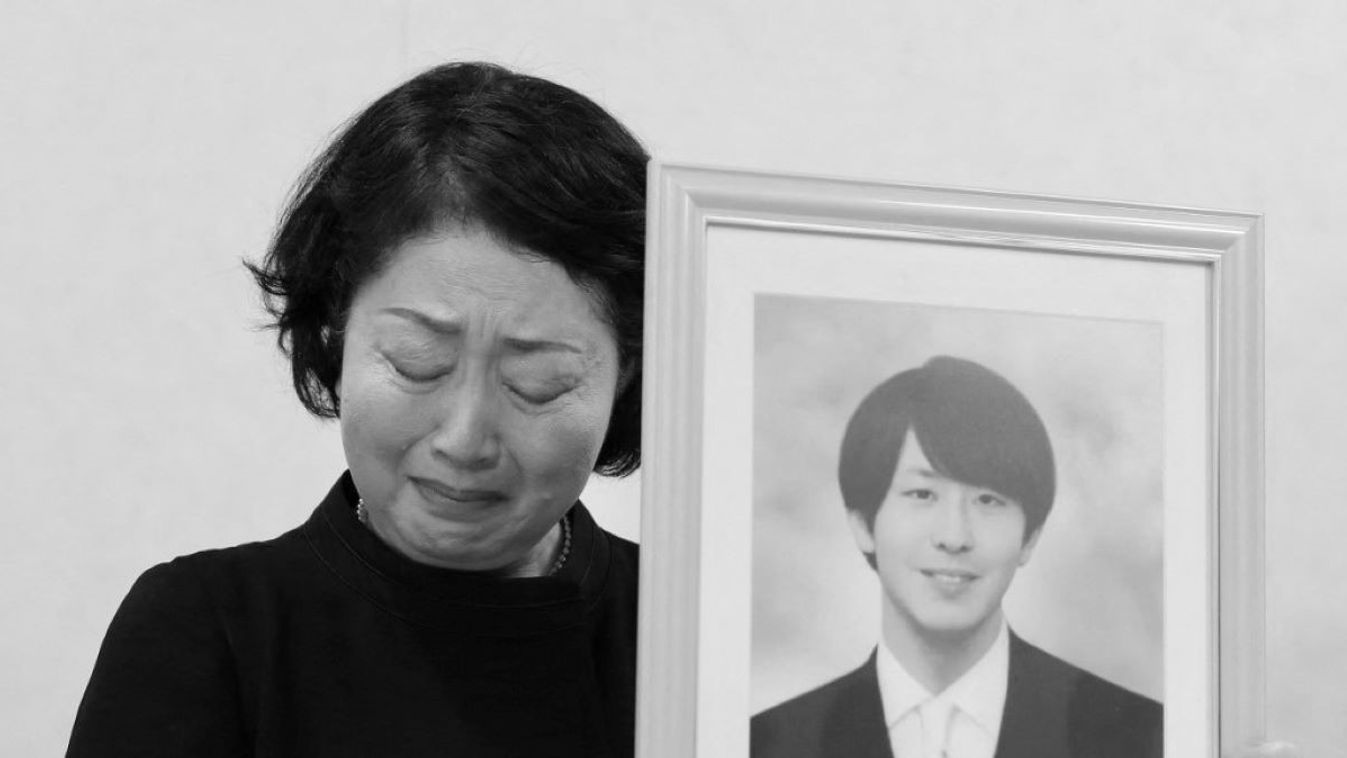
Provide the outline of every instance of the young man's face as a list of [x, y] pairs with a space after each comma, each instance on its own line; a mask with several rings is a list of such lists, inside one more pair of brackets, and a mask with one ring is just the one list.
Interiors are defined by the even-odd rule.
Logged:
[[994, 634], [999, 625], [1001, 601], [1019, 567], [1028, 561], [1038, 534], [1025, 538], [1025, 515], [1019, 503], [999, 493], [941, 476], [927, 459], [912, 430], [907, 431], [891, 488], [876, 515], [872, 530], [858, 513], [850, 511], [852, 529], [861, 551], [873, 553], [886, 600], [884, 614], [885, 634], [915, 635], [916, 640], [932, 643]]

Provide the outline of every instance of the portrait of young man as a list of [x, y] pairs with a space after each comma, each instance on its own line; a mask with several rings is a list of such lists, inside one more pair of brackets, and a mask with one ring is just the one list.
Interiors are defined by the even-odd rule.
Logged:
[[830, 756], [917, 758], [1157, 758], [1163, 754], [1163, 709], [1159, 703], [1067, 662], [1017, 636], [1003, 612], [1002, 600], [1020, 569], [1030, 561], [1053, 507], [1058, 482], [1053, 446], [1041, 417], [1023, 393], [998, 373], [972, 360], [940, 355], [875, 385], [852, 412], [840, 444], [837, 479], [851, 536], [880, 584], [880, 638], [868, 660], [852, 671], [755, 715], [750, 724], [753, 758], [820, 758]]

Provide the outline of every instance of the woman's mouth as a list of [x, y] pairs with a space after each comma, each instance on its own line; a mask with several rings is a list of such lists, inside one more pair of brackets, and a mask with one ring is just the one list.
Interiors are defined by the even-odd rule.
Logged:
[[411, 482], [417, 487], [428, 500], [447, 502], [465, 505], [485, 505], [505, 499], [505, 494], [497, 490], [456, 487], [435, 480], [420, 478], [411, 478]]

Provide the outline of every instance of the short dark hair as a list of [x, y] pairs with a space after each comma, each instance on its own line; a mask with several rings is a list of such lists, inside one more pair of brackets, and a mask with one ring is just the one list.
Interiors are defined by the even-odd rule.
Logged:
[[563, 86], [487, 63], [461, 62], [434, 67], [385, 94], [352, 119], [300, 178], [261, 264], [246, 263], [262, 290], [280, 348], [290, 359], [293, 385], [304, 407], [319, 417], [338, 417], [344, 328], [354, 294], [402, 242], [456, 225], [477, 226], [520, 251], [555, 261], [593, 298], [616, 335], [621, 368], [619, 392], [594, 470], [608, 475], [625, 475], [640, 466], [641, 366], [643, 302], [646, 151], [627, 129], [593, 101]]
[[1026, 517], [1025, 540], [1041, 527], [1051, 509], [1055, 495], [1055, 463], [1045, 425], [1026, 397], [1005, 378], [980, 364], [960, 358], [936, 356], [919, 368], [903, 371], [882, 382], [864, 398], [850, 418], [842, 440], [838, 476], [845, 507], [864, 516], [870, 527], [891, 486], [905, 436], [910, 428], [930, 462], [941, 475], [1003, 494], [1020, 502]]

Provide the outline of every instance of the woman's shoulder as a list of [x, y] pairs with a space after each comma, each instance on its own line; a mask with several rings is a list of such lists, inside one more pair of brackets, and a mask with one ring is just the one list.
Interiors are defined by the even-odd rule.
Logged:
[[242, 592], [253, 592], [297, 576], [295, 571], [298, 566], [310, 562], [302, 525], [273, 538], [224, 547], [205, 549], [175, 557], [152, 566], [141, 573], [127, 596], [127, 603], [146, 602], [168, 606], [189, 607], [203, 603], [211, 604]]
[[[244, 753], [238, 722], [237, 665], [241, 642], [245, 647], [263, 636], [252, 632], [257, 623], [265, 623], [297, 593], [288, 589], [296, 580], [286, 575], [304, 549], [302, 527], [268, 540], [191, 553], [154, 565], [140, 574], [120, 604], [109, 625], [72, 733], [70, 755], [236, 755]], [[174, 729], [163, 732], [165, 714], [173, 714]]]
[[576, 542], [572, 555], [579, 565], [567, 566], [564, 572], [575, 577], [584, 576], [591, 585], [595, 568], [603, 579], [599, 584], [606, 584], [611, 581], [635, 586], [639, 562], [639, 549], [637, 544], [612, 532], [600, 525], [582, 502], [578, 502], [571, 512]]
[[282, 559], [289, 553], [302, 549], [306, 541], [303, 535], [304, 525], [299, 525], [277, 536], [228, 546], [208, 548], [180, 555], [164, 561], [151, 567], [146, 573], [173, 575], [202, 576], [250, 569], [258, 565]]
[[630, 567], [633, 572], [637, 569], [639, 562], [639, 547], [636, 543], [606, 530], [602, 530], [613, 552], [614, 560]]
[[639, 546], [633, 542], [604, 530], [604, 535], [609, 545], [609, 590], [630, 597], [634, 601], [639, 585]]

